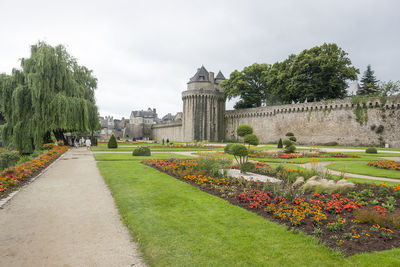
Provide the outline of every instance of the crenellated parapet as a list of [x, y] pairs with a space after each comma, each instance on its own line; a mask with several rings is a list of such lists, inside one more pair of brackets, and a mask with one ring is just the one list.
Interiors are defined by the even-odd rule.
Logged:
[[[345, 99], [341, 99], [306, 103], [290, 104], [273, 106], [252, 108], [235, 110], [229, 110], [225, 112], [225, 118], [233, 118], [256, 117], [265, 117], [274, 116], [278, 114], [296, 113], [318, 111], [331, 111], [347, 109], [345, 110], [351, 110], [355, 109], [357, 104], [353, 103], [351, 98], [347, 98]], [[388, 97], [386, 103], [381, 103], [381, 101], [378, 97], [370, 98], [366, 99], [364, 104], [360, 100], [360, 105], [364, 106], [370, 109], [376, 108], [383, 109], [400, 109], [400, 95], [395, 97]]]

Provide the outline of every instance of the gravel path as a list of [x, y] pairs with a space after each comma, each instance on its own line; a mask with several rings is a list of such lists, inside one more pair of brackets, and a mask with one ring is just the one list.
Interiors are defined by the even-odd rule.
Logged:
[[123, 226], [111, 195], [98, 170], [92, 154], [84, 148], [70, 150], [66, 153], [40, 177], [32, 183], [25, 187], [0, 209], [0, 266], [128, 266], [145, 266], [139, 255], [137, 244], [131, 242], [128, 230]]

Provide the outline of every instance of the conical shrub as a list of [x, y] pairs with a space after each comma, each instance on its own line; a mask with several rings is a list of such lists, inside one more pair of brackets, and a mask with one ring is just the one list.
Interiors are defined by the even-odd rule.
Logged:
[[112, 148], [116, 148], [118, 147], [116, 139], [114, 135], [112, 135], [109, 140], [108, 143], [108, 145], [107, 145], [109, 149]]
[[283, 148], [283, 145], [282, 140], [280, 137], [277, 148]]

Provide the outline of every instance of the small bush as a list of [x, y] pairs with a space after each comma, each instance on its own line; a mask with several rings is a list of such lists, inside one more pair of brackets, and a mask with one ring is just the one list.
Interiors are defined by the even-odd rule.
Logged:
[[246, 147], [244, 145], [238, 144], [234, 144], [230, 149], [230, 154], [234, 155], [235, 158], [238, 164], [242, 165], [243, 163], [247, 162], [248, 151]]
[[372, 147], [370, 147], [366, 149], [366, 153], [373, 154], [377, 154], [378, 153], [376, 148]]
[[149, 148], [147, 147], [137, 147], [139, 148], [135, 148], [132, 153], [133, 156], [151, 156], [151, 152]]
[[237, 135], [243, 137], [246, 135], [254, 133], [253, 132], [253, 128], [251, 126], [247, 125], [239, 125], [237, 128]]
[[251, 162], [247, 162], [243, 163], [240, 167], [240, 171], [243, 173], [250, 172], [254, 170], [255, 168], [255, 164]]
[[11, 151], [7, 150], [5, 151], [0, 153], [0, 167], [3, 169], [10, 167], [14, 165], [19, 161], [20, 157], [18, 151]]
[[58, 140], [57, 143], [58, 146], [63, 146], [64, 145], [64, 141], [62, 140]]
[[287, 153], [294, 153], [296, 149], [296, 148], [292, 143], [291, 145], [285, 148], [284, 152]]
[[283, 145], [287, 147], [291, 146], [293, 144], [290, 140], [286, 139], [283, 141]]
[[231, 154], [230, 150], [231, 148], [234, 144], [235, 143], [231, 143], [227, 144], [224, 148], [224, 152], [230, 154]]
[[52, 143], [45, 143], [47, 144], [43, 144], [41, 148], [43, 150], [49, 150], [53, 148], [54, 146], [54, 144]]
[[291, 136], [290, 138], [289, 136], [289, 140], [293, 142], [296, 142], [297, 140], [295, 136]]
[[250, 145], [258, 146], [257, 145], [259, 144], [259, 140], [257, 136], [253, 134], [248, 134], [244, 136], [244, 142]]
[[282, 140], [280, 137], [277, 148], [283, 148], [283, 145]]
[[295, 135], [294, 134], [293, 132], [287, 132], [286, 135], [287, 137], [291, 137]]
[[118, 146], [116, 139], [114, 135], [112, 135], [109, 140], [107, 146], [109, 149], [117, 148]]

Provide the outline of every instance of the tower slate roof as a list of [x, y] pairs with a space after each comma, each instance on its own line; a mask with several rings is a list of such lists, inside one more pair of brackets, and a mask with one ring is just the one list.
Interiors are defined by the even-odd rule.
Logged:
[[226, 79], [222, 73], [223, 72], [219, 71], [215, 79], [217, 80], [218, 79], [225, 80]]
[[204, 66], [202, 66], [202, 67], [198, 69], [195, 75], [191, 78], [190, 79], [189, 83], [201, 81], [205, 81], [209, 82], [209, 74], [207, 70], [206, 70]]

